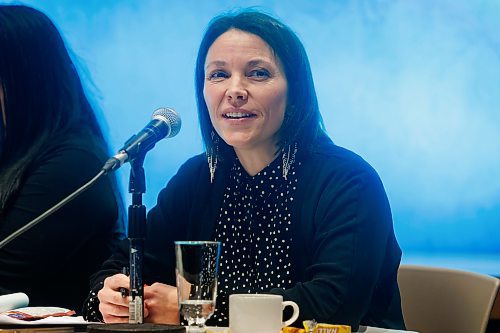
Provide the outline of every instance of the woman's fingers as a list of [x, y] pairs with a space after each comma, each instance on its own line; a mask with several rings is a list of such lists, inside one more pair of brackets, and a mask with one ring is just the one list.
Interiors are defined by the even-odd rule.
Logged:
[[129, 297], [123, 297], [120, 291], [123, 288], [128, 289], [129, 285], [129, 278], [123, 274], [117, 274], [105, 279], [103, 288], [99, 291], [97, 295], [100, 302], [99, 309], [103, 317], [103, 320], [107, 323], [121, 323], [128, 322], [129, 311], [128, 307], [129, 301]]

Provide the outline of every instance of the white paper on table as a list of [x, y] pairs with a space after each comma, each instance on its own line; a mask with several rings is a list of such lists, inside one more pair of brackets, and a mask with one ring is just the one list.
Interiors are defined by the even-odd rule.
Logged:
[[28, 326], [33, 325], [69, 325], [84, 324], [88, 324], [92, 323], [84, 320], [82, 316], [73, 317], [69, 316], [55, 317], [49, 317], [37, 320], [29, 321], [22, 320], [16, 319], [4, 314], [0, 314], [0, 325], [24, 325]]

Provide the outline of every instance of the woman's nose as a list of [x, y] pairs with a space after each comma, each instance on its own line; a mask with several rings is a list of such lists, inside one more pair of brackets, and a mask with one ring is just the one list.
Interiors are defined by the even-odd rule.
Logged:
[[237, 78], [233, 77], [234, 78], [231, 78], [230, 84], [226, 92], [226, 96], [227, 96], [229, 102], [235, 105], [237, 104], [241, 104], [242, 102], [246, 102], [246, 101], [248, 97], [248, 93], [241, 79], [236, 77]]

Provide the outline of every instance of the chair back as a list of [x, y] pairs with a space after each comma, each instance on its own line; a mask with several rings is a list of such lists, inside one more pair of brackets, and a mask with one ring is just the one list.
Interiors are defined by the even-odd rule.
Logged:
[[398, 280], [401, 296], [403, 314], [407, 330], [416, 331], [420, 333], [441, 333], [445, 332], [462, 333], [484, 333], [488, 323], [490, 313], [499, 288], [500, 280], [494, 277], [460, 270], [434, 267], [411, 265], [401, 265], [398, 272]]

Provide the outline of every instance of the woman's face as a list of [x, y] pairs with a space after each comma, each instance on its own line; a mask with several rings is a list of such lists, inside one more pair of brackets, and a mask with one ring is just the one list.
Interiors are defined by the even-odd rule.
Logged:
[[268, 44], [256, 35], [232, 28], [217, 38], [208, 51], [205, 63], [205, 73], [204, 96], [213, 126], [221, 138], [238, 152], [250, 150], [275, 153], [277, 140], [276, 134], [282, 125], [287, 101], [287, 81], [282, 66]]

